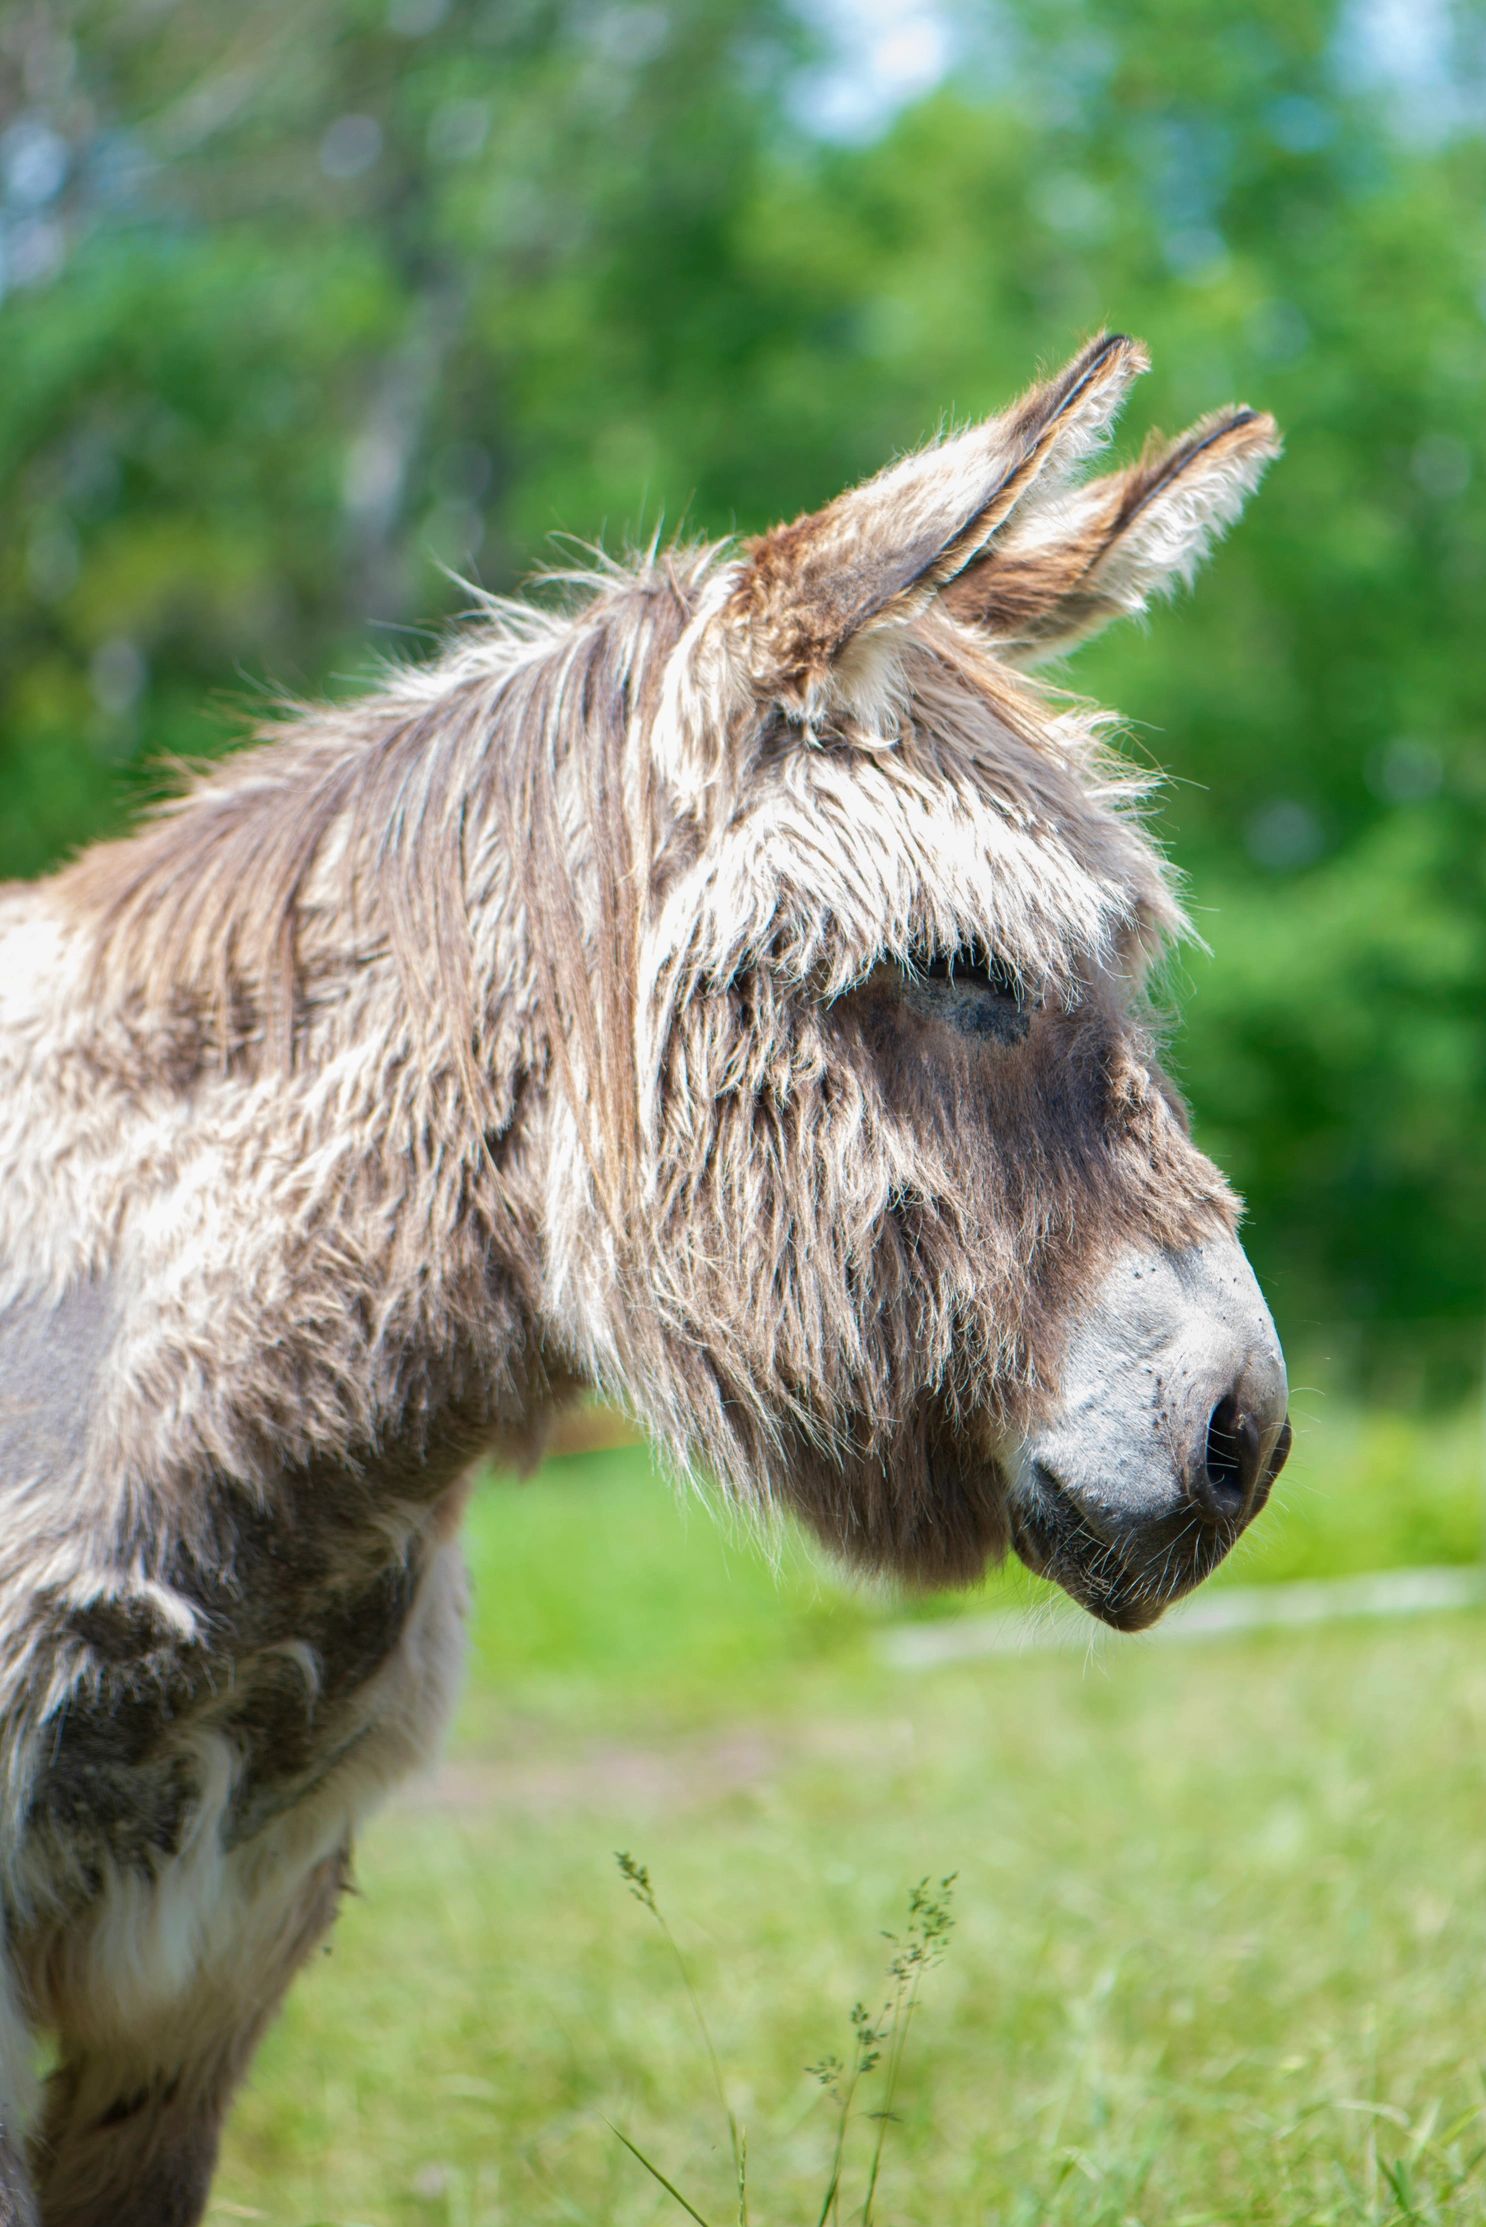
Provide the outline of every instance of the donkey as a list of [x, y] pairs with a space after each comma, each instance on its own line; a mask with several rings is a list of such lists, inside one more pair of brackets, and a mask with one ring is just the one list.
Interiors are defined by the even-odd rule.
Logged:
[[[1161, 1072], [1141, 982], [1182, 915], [1137, 809], [1142, 785], [1101, 746], [1101, 723], [1021, 670], [1186, 576], [1277, 449], [1270, 419], [1233, 408], [1111, 476], [1081, 476], [1145, 355], [1107, 335], [1009, 409], [743, 548], [685, 547], [594, 572], [565, 610], [491, 602], [443, 656], [346, 706], [292, 715], [123, 840], [94, 847], [41, 885], [0, 890], [0, 1899], [0, 2222], [15, 2227], [187, 2227], [202, 2215], [227, 2098], [291, 1976], [332, 1921], [357, 1821], [439, 1738], [457, 1678], [465, 1588], [457, 1531], [475, 1458], [532, 1461], [553, 1415], [589, 1387], [628, 1403], [666, 1456], [754, 1507], [791, 1509], [848, 1565], [923, 1586], [969, 1583], [1009, 1547], [1113, 1627], [1138, 1629], [1212, 1569], [1262, 1503], [1289, 1446], [1281, 1352], [1235, 1231], [1237, 1206]], [[57, 2069], [32, 2093], [34, 2041], [54, 2037]]]

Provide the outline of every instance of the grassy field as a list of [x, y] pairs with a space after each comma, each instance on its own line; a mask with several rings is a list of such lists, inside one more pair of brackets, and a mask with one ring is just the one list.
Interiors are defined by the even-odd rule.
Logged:
[[[958, 1872], [959, 1923], [946, 1964], [927, 1981], [887, 2155], [879, 2227], [1206, 2227], [1206, 2223], [1467, 2222], [1486, 2216], [1486, 1628], [1478, 1614], [1166, 1648], [1130, 1641], [911, 1674], [886, 1669], [874, 1641], [903, 1605], [845, 1592], [792, 1549], [777, 1571], [698, 1508], [678, 1508], [635, 1449], [555, 1463], [530, 1484], [492, 1485], [477, 1504], [471, 1540], [479, 1602], [469, 1694], [452, 1758], [369, 1831], [333, 1950], [303, 1977], [234, 2115], [212, 2220], [346, 2227], [633, 2227], [682, 2218], [607, 2129], [619, 2124], [675, 2178], [715, 2227], [731, 2223], [727, 2140], [685, 1997], [663, 1943], [614, 1872], [616, 1848], [648, 1861], [692, 1967], [750, 2144], [753, 2227], [815, 2227], [833, 2132], [826, 2100], [802, 2068], [846, 2042], [850, 2004], [876, 1994], [908, 1886], [927, 1873]], [[1481, 1519], [1479, 1414], [1421, 1424], [1338, 1408], [1309, 1424], [1275, 1507], [1232, 1574], [1243, 1581], [1475, 1556]]]

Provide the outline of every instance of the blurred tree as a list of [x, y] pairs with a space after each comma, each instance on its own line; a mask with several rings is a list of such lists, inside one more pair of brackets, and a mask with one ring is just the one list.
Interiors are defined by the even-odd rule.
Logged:
[[1160, 818], [1191, 878], [1215, 955], [1186, 954], [1173, 979], [1187, 1022], [1175, 1050], [1205, 1135], [1252, 1199], [1254, 1248], [1287, 1316], [1481, 1314], [1486, 1188], [1476, 1136], [1486, 1084], [1486, 799], [1476, 618], [1486, 572], [1486, 457], [1477, 409], [1486, 285], [1482, 0], [1408, 19], [1369, 0], [1263, 0], [1240, 12], [1170, 0], [789, 7], [788, 0], [257, 0], [17, 0], [0, 17], [0, 485], [11, 530], [0, 548], [0, 871], [30, 872], [119, 817], [162, 758], [218, 747], [262, 689], [335, 687], [382, 645], [458, 606], [445, 564], [503, 588], [546, 557], [553, 527], [616, 541], [662, 522], [717, 533], [800, 510], [954, 415], [987, 409], [1105, 318], [1144, 333], [1157, 357], [1137, 432], [1239, 395], [1277, 410], [1290, 452], [1189, 611], [1084, 653], [1077, 685], [1142, 714], [1134, 741], [1172, 771]]

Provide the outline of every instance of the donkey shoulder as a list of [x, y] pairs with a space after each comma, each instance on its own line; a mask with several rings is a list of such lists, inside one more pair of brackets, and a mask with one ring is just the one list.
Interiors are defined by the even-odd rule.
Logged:
[[105, 1278], [76, 1283], [59, 1295], [26, 1292], [0, 1301], [0, 1502], [9, 1487], [75, 1471], [83, 1456], [93, 1389], [112, 1334], [113, 1311], [109, 1281]]

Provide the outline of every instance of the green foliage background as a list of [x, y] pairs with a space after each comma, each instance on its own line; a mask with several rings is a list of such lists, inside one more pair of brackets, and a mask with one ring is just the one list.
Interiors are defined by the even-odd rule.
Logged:
[[821, 499], [940, 423], [990, 409], [1106, 319], [1143, 334], [1156, 354], [1130, 437], [1241, 397], [1280, 415], [1289, 453], [1190, 606], [1084, 653], [1076, 682], [1137, 720], [1131, 742], [1173, 775], [1159, 811], [1212, 949], [1181, 960], [1176, 1058], [1205, 1138], [1251, 1198], [1253, 1248], [1287, 1330], [1333, 1319], [1480, 1318], [1486, 1205], [1478, 1122], [1486, 1076], [1486, 776], [1480, 747], [1486, 472], [1481, 400], [1486, 284], [1486, 17], [1478, 0], [1403, 12], [1362, 0], [998, 0], [998, 5], [792, 8], [782, 0], [254, 0], [21, 0], [0, 25], [0, 872], [34, 873], [158, 788], [159, 761], [221, 747], [264, 691], [335, 688], [459, 606], [445, 564], [504, 589], [551, 555], [547, 535], [748, 530]]

